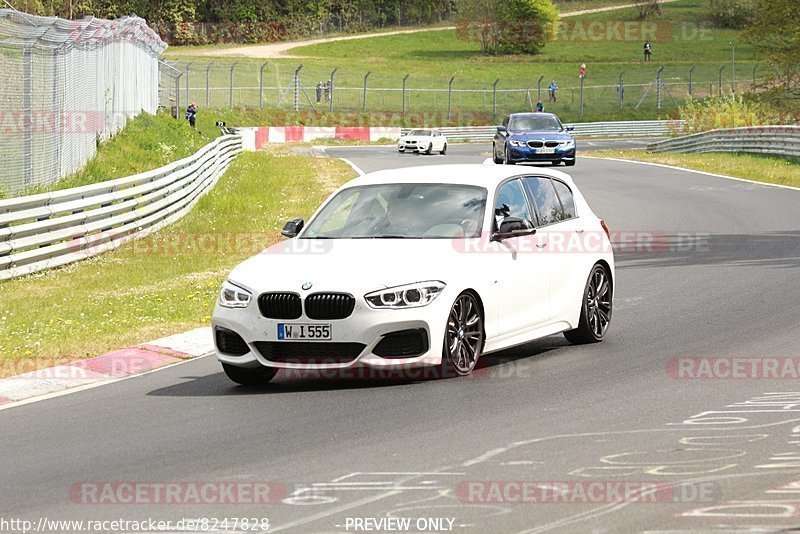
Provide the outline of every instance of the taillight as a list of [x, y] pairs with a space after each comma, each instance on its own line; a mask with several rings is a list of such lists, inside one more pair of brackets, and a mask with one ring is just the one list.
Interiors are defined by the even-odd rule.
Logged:
[[611, 239], [610, 232], [608, 228], [608, 227], [603, 219], [600, 219], [600, 223], [607, 236], [610, 242]]

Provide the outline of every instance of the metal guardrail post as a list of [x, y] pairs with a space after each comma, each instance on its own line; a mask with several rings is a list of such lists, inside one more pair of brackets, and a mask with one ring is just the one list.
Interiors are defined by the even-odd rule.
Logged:
[[406, 112], [406, 82], [410, 74], [406, 74], [403, 78], [402, 81], [402, 115], [404, 116]]
[[455, 76], [452, 76], [449, 81], [448, 86], [448, 99], [447, 116], [447, 120], [450, 121], [451, 117], [451, 106], [452, 86]]
[[367, 107], [367, 80], [371, 73], [371, 71], [369, 71], [365, 74], [364, 78], [363, 87], [363, 98], [362, 111], [366, 113]]
[[330, 75], [329, 84], [329, 111], [333, 113], [334, 107], [334, 79], [335, 75], [338, 70], [338, 67], [335, 67], [332, 71]]
[[269, 64], [271, 62], [267, 61], [261, 65], [259, 75], [259, 109], [263, 108], [263, 90], [264, 70]]

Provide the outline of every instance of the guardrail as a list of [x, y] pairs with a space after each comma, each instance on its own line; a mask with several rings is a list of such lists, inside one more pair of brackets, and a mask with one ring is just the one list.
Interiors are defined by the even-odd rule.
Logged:
[[[673, 135], [682, 133], [684, 121], [676, 120], [655, 120], [653, 121], [628, 121], [606, 122], [576, 123], [564, 123], [574, 127], [573, 136], [578, 137], [617, 137], [628, 136], [651, 137]], [[446, 127], [438, 128], [450, 141], [490, 141], [496, 133], [497, 126], [469, 126], [465, 127]], [[400, 134], [406, 134], [411, 131], [411, 128], [403, 128]]]
[[188, 157], [155, 170], [127, 177], [70, 189], [4, 200], [0, 200], [0, 280], [23, 275], [85, 259], [116, 247], [126, 242], [146, 235], [179, 219], [188, 212], [201, 196], [212, 188], [234, 158], [242, 149], [241, 137], [237, 135], [223, 135]]
[[714, 130], [668, 140], [648, 145], [648, 152], [672, 152], [693, 153], [728, 152], [766, 154], [793, 157], [800, 157], [800, 126], [765, 126], [763, 127], [745, 127]]

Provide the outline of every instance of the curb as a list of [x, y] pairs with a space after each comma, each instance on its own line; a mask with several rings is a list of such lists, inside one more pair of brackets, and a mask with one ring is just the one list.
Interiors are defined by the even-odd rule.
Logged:
[[108, 383], [142, 374], [182, 362], [211, 354], [214, 348], [210, 327], [204, 327], [126, 348], [117, 350], [95, 357], [71, 362], [14, 376], [0, 380], [0, 407], [4, 408], [18, 402], [45, 395], [64, 392], [71, 389]]

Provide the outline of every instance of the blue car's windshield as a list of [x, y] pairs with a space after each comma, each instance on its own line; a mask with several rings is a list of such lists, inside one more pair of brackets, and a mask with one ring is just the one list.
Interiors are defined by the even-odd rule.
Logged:
[[557, 118], [549, 116], [532, 116], [517, 116], [510, 119], [508, 130], [511, 131], [559, 131], [563, 130], [563, 126]]

